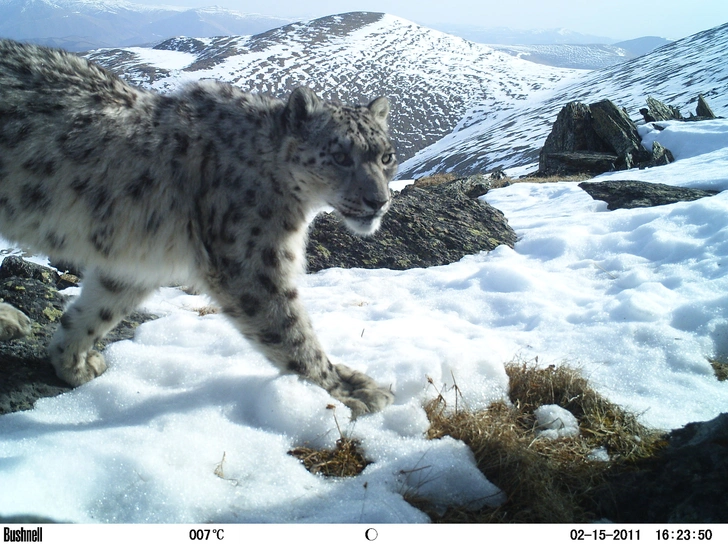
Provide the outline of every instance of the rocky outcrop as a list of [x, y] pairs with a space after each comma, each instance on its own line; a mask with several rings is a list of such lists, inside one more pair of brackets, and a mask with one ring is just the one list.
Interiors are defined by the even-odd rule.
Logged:
[[667, 523], [728, 523], [728, 420], [728, 413], [723, 413], [711, 421], [689, 424], [682, 428], [674, 430], [668, 435], [668, 446], [656, 457], [638, 467], [632, 475], [620, 473], [602, 496], [602, 514], [614, 522]]
[[690, 114], [687, 118], [683, 116], [678, 108], [666, 104], [652, 97], [647, 98], [648, 108], [641, 108], [640, 112], [646, 122], [673, 121], [699, 121], [719, 118], [713, 112], [703, 94], [699, 94], [697, 98], [696, 114]]
[[411, 185], [394, 195], [391, 208], [383, 220], [381, 229], [371, 237], [363, 238], [352, 235], [334, 214], [320, 214], [311, 227], [308, 248], [308, 270], [312, 272], [331, 267], [354, 268], [385, 268], [399, 270], [448, 264], [459, 260], [466, 255], [491, 250], [502, 244], [513, 246], [517, 237], [500, 211], [475, 198], [489, 190], [489, 181], [483, 177], [471, 177], [440, 185], [423, 187]]
[[712, 110], [704, 96], [701, 93], [698, 98], [696, 110], [696, 114], [698, 118], [707, 119], [716, 119], [717, 117]]
[[[568, 103], [560, 112], [540, 152], [538, 175], [543, 176], [583, 174], [599, 174], [610, 171], [659, 166], [675, 161], [672, 153], [657, 142], [653, 143], [652, 151], [648, 151], [642, 146], [636, 125], [624, 110], [607, 99], [588, 105], [577, 102]], [[696, 114], [684, 119], [678, 108], [667, 105], [651, 97], [646, 98], [648, 107], [640, 110], [646, 122], [655, 122], [671, 120], [696, 121], [716, 118], [702, 94], [698, 96]]]
[[[58, 395], [72, 388], [57, 378], [48, 358], [46, 347], [56, 328], [67, 299], [58, 290], [74, 285], [77, 279], [67, 275], [59, 275], [56, 271], [21, 259], [15, 256], [7, 256], [0, 266], [0, 300], [10, 304], [24, 312], [32, 321], [32, 334], [24, 338], [0, 342], [0, 414], [30, 409], [38, 398]], [[113, 341], [132, 338], [137, 325], [153, 317], [147, 314], [137, 312], [121, 323], [97, 345], [100, 350]]]
[[558, 115], [551, 132], [547, 138], [539, 156], [539, 175], [543, 176], [581, 174], [599, 174], [607, 171], [628, 169], [637, 166], [651, 165], [653, 155], [643, 148], [636, 126], [623, 110], [610, 101], [604, 100], [590, 105], [574, 102], [567, 104]]
[[613, 181], [583, 182], [578, 185], [595, 200], [605, 201], [609, 210], [649, 207], [670, 204], [682, 201], [691, 201], [710, 196], [715, 195], [715, 191], [693, 189], [671, 186], [663, 184], [626, 180], [611, 180]]
[[673, 120], [680, 120], [684, 119], [678, 108], [666, 104], [650, 96], [646, 100], [648, 108], [640, 109], [640, 112], [646, 122], [664, 121]]

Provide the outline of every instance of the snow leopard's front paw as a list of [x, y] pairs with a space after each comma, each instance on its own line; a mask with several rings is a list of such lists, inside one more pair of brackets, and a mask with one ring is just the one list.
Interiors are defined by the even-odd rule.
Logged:
[[72, 386], [77, 387], [99, 376], [106, 371], [107, 367], [103, 356], [97, 351], [90, 350], [84, 353], [70, 355], [70, 358], [51, 359], [58, 377]]
[[352, 417], [356, 417], [362, 414], [381, 411], [393, 402], [394, 396], [390, 389], [379, 385], [371, 378], [365, 374], [354, 370], [342, 364], [338, 364], [333, 367], [341, 381], [329, 390], [330, 394], [348, 406], [352, 412]]
[[24, 313], [12, 306], [6, 303], [0, 303], [0, 341], [5, 341], [25, 337], [31, 334], [31, 321]]

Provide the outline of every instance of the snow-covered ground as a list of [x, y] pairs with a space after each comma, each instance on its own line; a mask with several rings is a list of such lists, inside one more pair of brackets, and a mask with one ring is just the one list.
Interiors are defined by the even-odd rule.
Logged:
[[[31, 513], [78, 522], [423, 522], [428, 518], [403, 500], [402, 494], [415, 493], [441, 504], [499, 502], [499, 492], [480, 475], [466, 446], [451, 439], [425, 441], [422, 436], [428, 425], [421, 404], [436, 395], [428, 377], [439, 387], [457, 382], [467, 404], [476, 409], [505, 395], [504, 363], [515, 357], [580, 367], [601, 393], [641, 414], [645, 424], [668, 429], [728, 411], [728, 384], [716, 381], [707, 358], [728, 355], [728, 192], [693, 202], [643, 209], [610, 211], [571, 183], [517, 184], [487, 193], [486, 200], [504, 211], [520, 238], [514, 249], [502, 247], [447, 266], [405, 271], [332, 269], [302, 278], [301, 292], [330, 357], [368, 373], [395, 390], [396, 404], [381, 413], [349, 422], [348, 411], [319, 389], [289, 376], [281, 376], [217, 314], [198, 315], [208, 300], [169, 288], [159, 291], [145, 306], [164, 317], [140, 326], [134, 340], [113, 344], [105, 353], [111, 369], [98, 379], [59, 397], [39, 400], [33, 410], [0, 417], [0, 514]], [[645, 179], [676, 185], [728, 189], [728, 121], [670, 125], [656, 136], [677, 155], [675, 164], [649, 170], [616, 173], [602, 178]], [[287, 451], [298, 445], [332, 446], [338, 435], [335, 416], [345, 433], [360, 439], [371, 464], [358, 478], [334, 480], [312, 476]], [[642, 129], [646, 142], [657, 134], [647, 126]]]

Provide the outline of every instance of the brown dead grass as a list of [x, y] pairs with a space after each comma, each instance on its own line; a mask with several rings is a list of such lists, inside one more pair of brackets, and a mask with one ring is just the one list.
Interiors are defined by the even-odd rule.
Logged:
[[322, 449], [318, 450], [305, 447], [297, 447], [287, 453], [299, 459], [312, 474], [319, 474], [329, 477], [351, 477], [360, 474], [369, 463], [361, 453], [359, 440], [341, 437], [336, 441], [336, 447], [332, 450]]
[[421, 187], [425, 187], [439, 185], [451, 182], [463, 177], [454, 173], [437, 173], [432, 175], [421, 178], [414, 181], [414, 186]]
[[728, 363], [725, 358], [720, 359], [708, 359], [714, 371], [716, 378], [720, 381], [724, 381], [728, 380]]
[[554, 175], [546, 176], [528, 175], [515, 179], [511, 179], [511, 182], [516, 183], [528, 182], [531, 183], [545, 183], [568, 182], [579, 182], [591, 179], [595, 176], [592, 174], [577, 174], [573, 175]]
[[361, 450], [359, 440], [347, 437], [340, 428], [336, 414], [334, 405], [330, 405], [326, 408], [331, 410], [333, 419], [339, 434], [339, 438], [336, 442], [334, 449], [315, 449], [307, 447], [297, 447], [289, 451], [288, 454], [298, 458], [307, 469], [314, 474], [320, 474], [327, 477], [352, 477], [360, 474], [370, 462], [364, 456]]
[[[578, 369], [566, 365], [542, 367], [536, 360], [528, 363], [520, 362], [506, 364], [506, 372], [509, 378], [509, 400], [499, 401], [480, 411], [469, 411], [459, 385], [455, 384], [448, 388], [455, 391], [455, 407], [449, 407], [441, 391], [424, 407], [431, 424], [427, 435], [430, 440], [450, 436], [469, 446], [482, 473], [506, 494], [508, 500], [501, 506], [473, 511], [462, 508], [450, 508], [443, 514], [417, 495], [416, 489], [405, 493], [406, 500], [429, 515], [434, 523], [530, 523], [534, 522], [567, 523], [591, 522], [599, 518], [596, 501], [600, 496], [609, 495], [607, 479], [632, 470], [638, 462], [651, 457], [666, 445], [664, 434], [641, 425], [636, 416], [611, 403], [594, 390]], [[358, 475], [368, 464], [356, 439], [346, 438], [333, 414], [340, 436], [333, 450], [317, 450], [299, 446], [288, 453], [300, 459], [312, 473], [339, 478]], [[570, 411], [580, 421], [580, 437], [554, 440], [537, 437], [533, 411], [544, 404], [556, 404]], [[591, 456], [596, 448], [607, 448], [609, 462], [594, 460]]]
[[[606, 400], [593, 390], [578, 370], [565, 366], [541, 368], [534, 364], [508, 363], [506, 370], [509, 377], [510, 401], [495, 402], [483, 411], [450, 411], [441, 395], [427, 405], [426, 410], [431, 423], [429, 438], [439, 438], [446, 435], [461, 440], [471, 448], [480, 469], [486, 477], [505, 492], [508, 500], [500, 507], [483, 509], [476, 512], [450, 508], [444, 515], [428, 511], [434, 522], [510, 522], [514, 523], [547, 522], [590, 522], [599, 516], [595, 512], [595, 496], [603, 494], [607, 477], [617, 472], [629, 472], [634, 463], [653, 454], [665, 445], [662, 433], [641, 426], [635, 416]], [[558, 404], [571, 412], [580, 420], [581, 437], [552, 440], [536, 438], [533, 410], [544, 404]], [[589, 456], [593, 450], [605, 446], [610, 456], [610, 462], [594, 461]], [[427, 510], [419, 501], [418, 507]]]
[[[491, 180], [492, 189], [501, 188], [516, 183], [545, 183], [568, 182], [579, 182], [591, 179], [594, 175], [586, 174], [578, 174], [574, 175], [558, 175], [546, 176], [528, 175], [517, 178], [506, 177], [501, 179], [497, 179]], [[414, 185], [418, 187], [426, 187], [448, 183], [466, 177], [455, 173], [438, 173], [415, 180]]]

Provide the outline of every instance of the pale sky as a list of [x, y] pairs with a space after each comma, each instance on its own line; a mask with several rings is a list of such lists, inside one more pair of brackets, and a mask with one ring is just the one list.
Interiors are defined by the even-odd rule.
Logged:
[[243, 12], [294, 18], [310, 18], [352, 11], [373, 11], [390, 13], [422, 24], [433, 23], [458, 23], [489, 27], [503, 26], [518, 29], [541, 29], [564, 28], [577, 32], [622, 40], [646, 36], [658, 36], [670, 39], [678, 39], [728, 22], [728, 0], [662, 0], [657, 2], [641, 0], [441, 0], [434, 2], [419, 0], [339, 0], [335, 1], [315, 0], [270, 0], [266, 2], [245, 0], [130, 0], [135, 3], [197, 7], [216, 5]]

